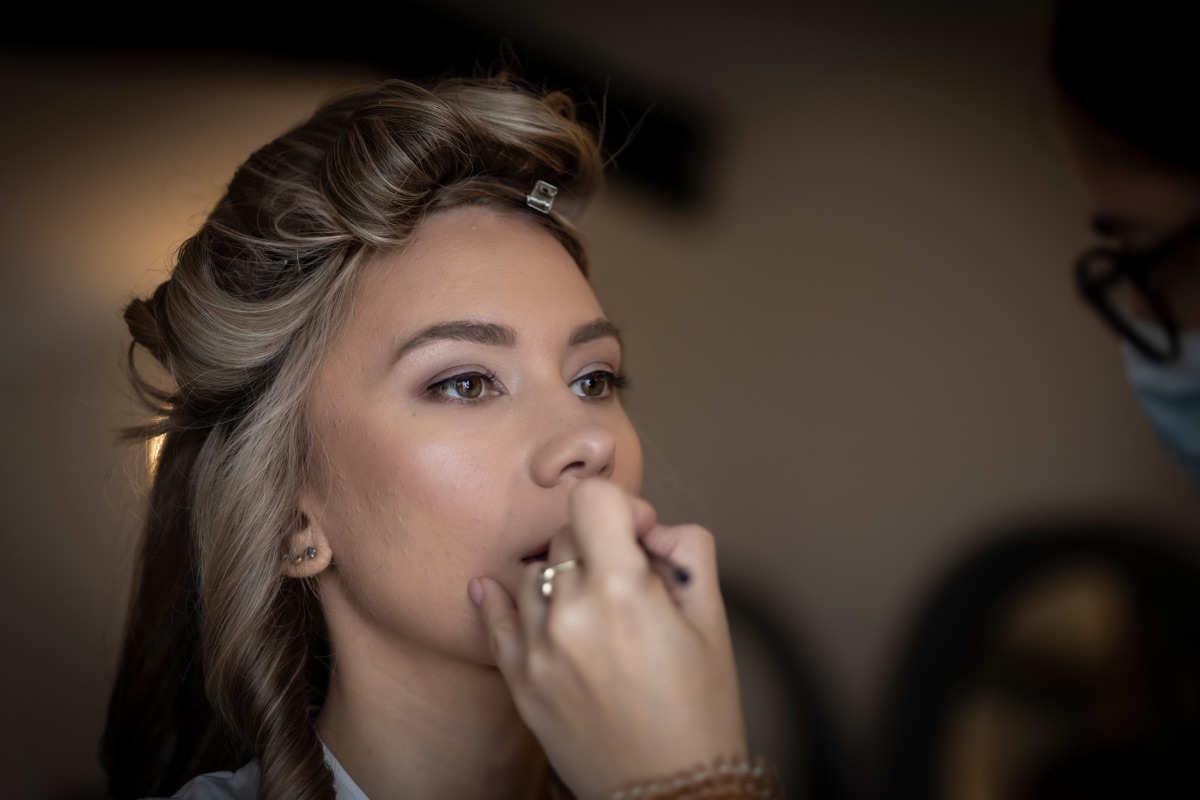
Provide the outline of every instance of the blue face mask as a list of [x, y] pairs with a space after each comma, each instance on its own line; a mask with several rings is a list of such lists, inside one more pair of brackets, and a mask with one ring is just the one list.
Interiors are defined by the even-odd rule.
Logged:
[[1180, 333], [1181, 358], [1170, 365], [1161, 365], [1147, 359], [1130, 346], [1124, 346], [1126, 369], [1131, 385], [1140, 404], [1161, 442], [1172, 454], [1195, 484], [1200, 488], [1200, 329]]

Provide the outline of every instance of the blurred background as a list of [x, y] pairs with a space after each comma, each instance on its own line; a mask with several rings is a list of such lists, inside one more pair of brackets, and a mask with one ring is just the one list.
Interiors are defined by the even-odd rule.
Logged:
[[[1081, 719], [1144, 720], [1144, 708], [1096, 710], [1139, 655], [1140, 585], [1158, 586], [1160, 604], [1191, 603], [1191, 556], [1200, 543], [1197, 491], [1154, 440], [1125, 381], [1116, 341], [1076, 297], [1069, 275], [1073, 255], [1089, 242], [1082, 197], [1056, 147], [1042, 62], [1049, 8], [1046, 0], [859, 0], [696, 2], [445, 0], [434, 4], [396, 2], [368, 12], [339, 7], [253, 26], [241, 15], [184, 15], [169, 28], [144, 20], [58, 18], [38, 9], [0, 35], [0, 458], [0, 599], [5, 633], [0, 678], [10, 716], [0, 740], [0, 772], [10, 797], [79, 800], [103, 796], [97, 749], [121, 628], [138, 522], [144, 454], [118, 446], [116, 432], [137, 415], [122, 375], [124, 301], [162, 281], [172, 254], [251, 150], [305, 116], [324, 94], [358, 74], [417, 76], [467, 71], [505, 49], [541, 80], [604, 104], [607, 144], [616, 155], [607, 190], [585, 219], [597, 294], [626, 337], [630, 411], [647, 448], [647, 493], [668, 521], [699, 521], [717, 534], [755, 745], [778, 761], [796, 796], [1009, 798], [1024, 765], [1100, 729]], [[1191, 620], [1171, 621], [1155, 641], [1175, 645]]]

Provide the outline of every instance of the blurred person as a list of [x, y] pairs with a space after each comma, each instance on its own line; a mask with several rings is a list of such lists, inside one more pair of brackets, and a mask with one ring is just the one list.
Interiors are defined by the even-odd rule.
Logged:
[[[781, 797], [773, 766], [749, 751], [711, 533], [695, 525], [663, 525], [643, 498], [640, 440], [622, 407], [622, 342], [588, 284], [586, 251], [575, 221], [602, 179], [600, 148], [564, 92], [539, 92], [502, 76], [421, 83], [389, 80], [349, 88], [246, 160], [155, 291], [126, 305], [131, 376], [152, 417], [132, 434], [140, 440], [164, 436], [153, 479], [126, 633], [102, 746], [111, 794], [118, 798], [428, 798]], [[166, 383], [147, 376], [143, 351], [160, 367]]]
[[1081, 254], [1075, 267], [1080, 289], [1096, 311], [1121, 338], [1128, 377], [1141, 406], [1158, 437], [1193, 481], [1200, 486], [1200, 121], [1191, 99], [1200, 70], [1195, 61], [1194, 32], [1200, 19], [1196, 4], [1166, 0], [1059, 0], [1053, 7], [1049, 60], [1058, 129], [1063, 149], [1088, 198], [1092, 229], [1105, 241]]
[[[1155, 435], [1194, 484], [1200, 487], [1200, 119], [1191, 107], [1200, 68], [1195, 58], [1195, 38], [1200, 12], [1194, 3], [1160, 0], [1054, 0], [1050, 32], [1049, 65], [1059, 139], [1065, 155], [1087, 198], [1091, 227], [1103, 241], [1081, 253], [1074, 266], [1079, 289], [1100, 318], [1119, 336], [1128, 381]], [[1193, 755], [1200, 749], [1200, 563], [1194, 532], [1161, 531], [1151, 525], [1130, 524], [1104, 574], [1111, 584], [1107, 591], [1093, 591], [1093, 605], [1109, 609], [1076, 621], [1124, 628], [1123, 644], [1095, 654], [1066, 696], [1100, 688], [1080, 712], [1077, 728], [1031, 784], [1029, 797], [1050, 800], [1148, 795], [1163, 798], [1200, 797], [1200, 773]], [[1109, 547], [1099, 535], [1077, 549]]]
[[[1162, 800], [1200, 796], [1200, 586], [1200, 549], [1192, 531], [1167, 530], [1148, 521], [1082, 513], [993, 529], [937, 577], [909, 626], [886, 690], [878, 743], [881, 773], [878, 795], [886, 800], [1112, 800], [1146, 796]], [[1091, 227], [1102, 241], [1085, 249], [1072, 265], [1080, 294], [1118, 342], [1128, 380], [1154, 433], [1195, 485], [1200, 486], [1200, 118], [1190, 106], [1199, 73], [1194, 42], [1200, 11], [1195, 4], [1160, 0], [1052, 0], [1047, 59], [1056, 134], [1067, 164], [1084, 191]]]

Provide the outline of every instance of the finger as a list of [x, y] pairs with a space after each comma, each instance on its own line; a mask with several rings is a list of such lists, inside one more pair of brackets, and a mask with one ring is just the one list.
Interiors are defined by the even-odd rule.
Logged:
[[696, 576], [699, 581], [718, 583], [715, 539], [705, 528], [694, 524], [682, 525], [656, 525], [640, 536], [640, 541], [648, 552], [678, 564]]
[[708, 631], [718, 630], [725, 625], [726, 617], [717, 568], [715, 540], [710, 532], [698, 525], [688, 524], [669, 526], [658, 525], [642, 536], [642, 542], [648, 550], [687, 570], [689, 577], [686, 583], [667, 582], [672, 596], [688, 618]]
[[614, 483], [600, 479], [588, 479], [580, 482], [573, 489], [570, 496], [570, 511], [572, 539], [591, 576], [645, 569], [647, 565], [646, 557], [636, 542], [636, 524], [635, 499]]
[[536, 646], [543, 641], [547, 608], [546, 598], [542, 595], [539, 577], [542, 570], [547, 565], [543, 563], [534, 563], [527, 566], [523, 571], [517, 587], [517, 609], [524, 628], [528, 646]]
[[645, 499], [640, 497], [636, 497], [632, 499], [634, 515], [635, 529], [636, 533], [640, 536], [646, 533], [655, 527], [658, 523], [658, 517], [656, 509]]
[[583, 559], [580, 557], [558, 562], [545, 567], [538, 581], [538, 586], [546, 608], [546, 615], [553, 614], [552, 606], [560, 606], [570, 598], [579, 597], [579, 589], [584, 579], [586, 567]]
[[553, 536], [549, 544], [546, 558], [547, 562], [541, 566], [547, 566], [578, 558], [580, 554], [575, 538], [575, 534], [568, 525], [568, 529]]
[[525, 635], [518, 611], [507, 591], [495, 580], [488, 578], [478, 578], [481, 598], [478, 602], [488, 634], [492, 653], [498, 667], [511, 687], [520, 680], [526, 651]]
[[[546, 563], [540, 565], [541, 568], [556, 567], [556, 572], [551, 581], [551, 591], [554, 596], [574, 596], [574, 588], [579, 584], [584, 566], [583, 560], [578, 551], [572, 531], [565, 531], [553, 537], [548, 550]], [[549, 599], [542, 591], [542, 583], [535, 574], [533, 581], [539, 591], [540, 604], [545, 611]], [[574, 562], [573, 568], [563, 566], [568, 562]]]

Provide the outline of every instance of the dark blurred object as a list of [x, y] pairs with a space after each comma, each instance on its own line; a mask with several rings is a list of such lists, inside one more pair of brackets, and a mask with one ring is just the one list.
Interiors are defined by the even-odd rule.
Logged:
[[1151, 526], [1103, 521], [1076, 520], [1034, 524], [1006, 531], [952, 565], [918, 613], [898, 658], [883, 708], [876, 758], [879, 797], [885, 800], [1075, 800], [1200, 797], [1200, 649], [1200, 544]]
[[810, 654], [788, 630], [780, 616], [754, 590], [723, 579], [722, 590], [737, 661], [751, 749], [773, 760], [788, 797], [800, 800], [846, 800], [845, 742], [826, 701], [827, 693]]
[[144, 60], [148, 71], [165, 59], [209, 60], [217, 66], [230, 57], [357, 65], [374, 75], [421, 79], [447, 74], [472, 75], [503, 61], [532, 84], [569, 91], [582, 105], [580, 112], [585, 122], [603, 132], [602, 144], [612, 160], [611, 179], [642, 190], [666, 208], [680, 213], [698, 210], [710, 199], [706, 176], [713, 174], [714, 121], [710, 112], [677, 91], [648, 84], [644, 77], [618, 74], [565, 42], [551, 41], [532, 32], [523, 36], [486, 29], [480, 22], [427, 1], [401, 0], [370, 10], [368, 23], [361, 14], [302, 14], [228, 17], [220, 14], [192, 14], [183, 26], [172, 21], [158, 28], [150, 15], [134, 24], [54, 12], [47, 7], [23, 7], [23, 22], [0, 32], [0, 56], [6, 47], [67, 56], [117, 56]]
[[1077, 106], [1080, 111], [1148, 156], [1179, 169], [1200, 173], [1200, 117], [1192, 109], [1196, 74], [1196, 32], [1200, 27], [1200, 4], [1168, 0], [1056, 0], [1052, 5], [1048, 72], [1060, 96]]

